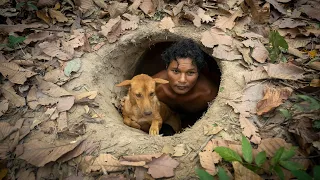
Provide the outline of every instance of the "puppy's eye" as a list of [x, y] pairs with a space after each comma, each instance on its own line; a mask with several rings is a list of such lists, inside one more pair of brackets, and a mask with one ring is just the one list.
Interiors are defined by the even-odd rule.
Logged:
[[136, 93], [136, 97], [140, 98], [141, 96], [142, 98], [142, 94], [138, 93], [137, 95]]
[[151, 91], [150, 96], [154, 96], [155, 94], [156, 93], [152, 92]]

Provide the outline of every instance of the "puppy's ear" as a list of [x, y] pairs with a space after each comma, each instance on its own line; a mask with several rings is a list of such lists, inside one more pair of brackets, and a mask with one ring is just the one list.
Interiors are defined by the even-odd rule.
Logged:
[[169, 83], [169, 81], [159, 78], [154, 78], [154, 81], [159, 84], [165, 84]]
[[127, 86], [131, 84], [131, 80], [126, 80], [116, 85], [116, 87]]

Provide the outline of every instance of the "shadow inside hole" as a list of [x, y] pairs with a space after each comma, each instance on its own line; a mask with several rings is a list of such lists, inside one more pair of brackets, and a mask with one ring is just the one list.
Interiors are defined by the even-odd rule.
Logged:
[[[162, 70], [166, 69], [165, 64], [161, 57], [161, 54], [175, 42], [161, 42], [152, 45], [148, 48], [140, 58], [136, 69], [134, 75], [141, 74], [147, 74], [152, 76], [161, 71]], [[219, 87], [220, 81], [221, 73], [217, 64], [215, 60], [209, 55], [203, 51], [204, 57], [207, 63], [207, 67], [203, 68], [200, 72], [204, 75]], [[182, 129], [193, 125], [207, 110], [202, 111], [204, 112], [192, 113], [179, 112], [182, 123]], [[171, 127], [163, 126], [162, 131], [169, 131], [164, 133], [164, 135], [174, 135], [169, 133]]]

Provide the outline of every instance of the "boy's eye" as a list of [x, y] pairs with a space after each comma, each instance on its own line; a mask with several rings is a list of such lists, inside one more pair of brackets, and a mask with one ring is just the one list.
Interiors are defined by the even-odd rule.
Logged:
[[173, 69], [172, 72], [176, 73], [180, 72], [176, 69]]
[[141, 96], [142, 98], [142, 94], [138, 93], [137, 95], [136, 93], [136, 97], [140, 98]]
[[197, 72], [194, 72], [190, 71], [192, 72], [187, 72], [187, 75], [193, 75]]
[[153, 93], [152, 91], [150, 94], [151, 97], [155, 95], [154, 91]]

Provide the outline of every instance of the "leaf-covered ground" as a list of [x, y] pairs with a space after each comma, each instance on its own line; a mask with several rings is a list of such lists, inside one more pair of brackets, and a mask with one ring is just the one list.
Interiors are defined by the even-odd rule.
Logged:
[[[94, 53], [104, 45], [116, 42], [123, 35], [138, 29], [140, 24], [146, 23], [150, 20], [157, 22], [162, 30], [175, 33], [175, 27], [193, 25], [198, 28], [210, 26], [210, 30], [202, 32], [201, 45], [212, 49], [212, 56], [218, 60], [227, 61], [239, 61], [248, 71], [243, 77], [246, 83], [242, 96], [227, 103], [240, 115], [238, 119], [243, 134], [258, 148], [253, 151], [254, 156], [262, 150], [266, 150], [266, 157], [272, 157], [278, 148], [296, 146], [300, 147], [295, 160], [307, 169], [319, 163], [320, 135], [320, 59], [319, 55], [320, 43], [320, 0], [269, 0], [265, 1], [243, 0], [215, 0], [201, 1], [197, 0], [179, 1], [148, 0], [120, 1], [86, 0], [44, 0], [34, 1], [18, 0], [14, 1], [0, 0], [0, 70], [1, 74], [0, 103], [0, 140], [1, 178], [5, 176], [9, 179], [54, 179], [58, 178], [81, 179], [85, 176], [98, 176], [102, 179], [123, 179], [127, 178], [148, 179], [174, 176], [174, 170], [180, 163], [172, 157], [186, 156], [188, 150], [183, 143], [175, 147], [165, 146], [162, 153], [130, 156], [124, 156], [118, 159], [109, 154], [99, 154], [99, 142], [95, 142], [85, 137], [87, 123], [100, 123], [101, 115], [96, 112], [97, 105], [94, 100], [99, 92], [88, 90], [80, 86], [71, 93], [61, 86], [81, 76], [81, 58], [84, 53]], [[219, 171], [214, 165], [222, 162], [218, 153], [212, 151], [216, 146], [229, 147], [242, 155], [241, 146], [235, 141], [231, 142], [222, 140], [209, 139], [198, 154], [202, 168], [212, 175], [216, 175]], [[251, 176], [256, 179], [258, 175], [238, 163], [232, 163], [233, 169], [226, 163], [223, 167], [229, 171], [229, 175], [239, 179]], [[53, 140], [51, 144], [43, 142], [39, 139], [34, 139], [24, 142], [25, 138], [35, 131], [41, 131], [48, 134], [56, 134], [60, 141]], [[78, 104], [85, 105], [84, 119], [73, 124], [68, 123], [68, 113]], [[209, 136], [219, 133], [224, 127], [204, 127], [204, 133]], [[64, 163], [75, 173], [66, 175], [65, 170], [59, 167]], [[31, 112], [41, 114], [38, 118], [25, 116]], [[284, 173], [287, 178], [292, 176], [289, 171]], [[81, 93], [76, 92], [82, 88], [86, 90]]]

